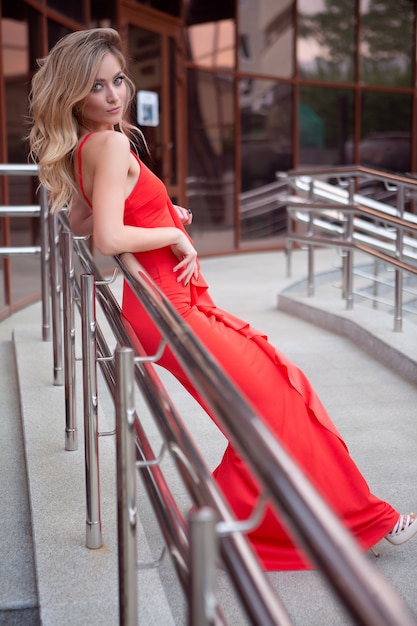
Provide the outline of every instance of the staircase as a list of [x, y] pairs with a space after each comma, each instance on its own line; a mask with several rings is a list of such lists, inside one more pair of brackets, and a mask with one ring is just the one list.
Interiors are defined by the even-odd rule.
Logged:
[[[64, 387], [53, 385], [52, 344], [41, 340], [40, 323], [40, 304], [13, 316], [26, 318], [13, 332], [13, 339], [1, 341], [0, 382], [2, 418], [0, 467], [2, 478], [0, 482], [1, 505], [0, 522], [1, 553], [0, 566], [0, 626], [85, 626], [113, 626], [119, 623], [117, 540], [117, 501], [115, 479], [115, 437], [101, 437], [100, 443], [101, 515], [103, 526], [103, 546], [96, 551], [85, 548], [85, 482], [82, 409], [82, 393], [77, 394], [80, 404], [77, 408], [79, 437], [79, 450], [70, 452], [64, 449], [65, 440]], [[173, 625], [174, 621], [160, 581], [158, 568], [138, 571], [139, 599], [139, 621], [143, 624]], [[153, 560], [139, 518], [138, 529], [138, 560], [148, 562]], [[100, 430], [110, 431], [113, 427], [112, 416], [108, 419], [100, 406]], [[81, 389], [81, 365], [76, 377]]]
[[0, 341], [0, 399], [1, 415], [0, 444], [1, 448], [0, 461], [0, 526], [1, 548], [0, 571], [0, 625], [30, 626], [40, 624], [38, 594], [37, 590], [27, 474], [22, 426], [19, 387], [15, 356], [15, 346], [12, 339]]

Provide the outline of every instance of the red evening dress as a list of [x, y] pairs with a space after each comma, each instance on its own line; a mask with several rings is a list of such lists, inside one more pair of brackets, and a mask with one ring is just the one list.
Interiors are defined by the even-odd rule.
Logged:
[[[265, 422], [364, 549], [369, 549], [391, 531], [400, 516], [392, 506], [372, 495], [366, 482], [350, 456], [345, 443], [304, 374], [269, 342], [264, 335], [245, 322], [216, 307], [208, 294], [208, 288], [202, 276], [187, 286], [177, 282], [173, 267], [179, 262], [169, 247], [135, 254], [136, 258], [166, 296], [180, 315]], [[148, 228], [173, 226], [185, 230], [168, 197], [165, 185], [140, 161], [140, 173], [137, 184], [125, 202], [124, 223], [128, 225]], [[266, 516], [257, 529], [249, 534], [249, 538], [266, 570], [285, 570], [308, 569], [312, 567], [305, 554], [295, 546], [272, 509], [268, 509]], [[239, 520], [248, 518], [257, 502], [259, 491], [255, 481], [230, 443], [213, 475]], [[122, 312], [147, 353], [155, 354], [160, 342], [160, 334], [126, 283], [123, 295]], [[158, 364], [168, 369], [206, 410], [210, 412], [170, 351], [166, 349]], [[79, 153], [79, 170], [81, 174], [81, 143]]]

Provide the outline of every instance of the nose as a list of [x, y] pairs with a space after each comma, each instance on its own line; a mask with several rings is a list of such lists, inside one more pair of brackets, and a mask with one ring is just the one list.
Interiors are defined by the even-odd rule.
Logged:
[[108, 89], [107, 96], [107, 100], [109, 103], [114, 102], [117, 100], [117, 95], [115, 90], [114, 87], [109, 87]]

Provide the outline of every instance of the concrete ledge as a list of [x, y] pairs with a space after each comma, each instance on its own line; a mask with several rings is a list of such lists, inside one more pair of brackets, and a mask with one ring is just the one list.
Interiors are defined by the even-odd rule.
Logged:
[[[278, 309], [325, 329], [348, 338], [372, 356], [388, 367], [393, 369], [406, 380], [414, 383], [417, 379], [417, 359], [412, 357], [408, 352], [416, 354], [417, 342], [413, 349], [413, 338], [416, 333], [416, 327], [406, 328], [406, 346], [403, 333], [396, 333], [388, 328], [382, 329], [375, 323], [378, 314], [372, 313], [374, 324], [371, 330], [364, 325], [364, 320], [356, 320], [361, 315], [356, 311], [336, 312], [330, 308], [335, 304], [325, 303], [319, 299], [302, 297], [281, 292], [278, 296]], [[384, 325], [390, 322], [386, 313], [379, 313], [383, 318]], [[410, 323], [404, 320], [404, 326], [410, 326]], [[370, 318], [368, 310], [367, 317]]]
[[0, 441], [1, 448], [0, 463], [0, 503], [0, 526], [1, 548], [0, 571], [0, 625], [32, 625], [39, 624], [39, 613], [28, 491], [18, 391], [18, 384], [15, 359], [14, 343], [10, 340], [0, 342], [0, 406], [1, 418]]

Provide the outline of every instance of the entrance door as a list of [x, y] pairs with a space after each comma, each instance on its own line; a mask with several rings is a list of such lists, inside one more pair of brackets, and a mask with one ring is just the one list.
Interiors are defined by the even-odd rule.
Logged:
[[148, 164], [151, 168], [163, 181], [167, 187], [169, 195], [174, 202], [185, 204], [185, 174], [186, 168], [184, 147], [185, 143], [183, 120], [184, 86], [180, 76], [184, 74], [179, 69], [183, 63], [180, 44], [180, 26], [170, 17], [153, 16], [152, 12], [142, 6], [136, 10], [129, 10], [124, 15], [122, 31], [127, 48], [129, 72], [137, 88], [137, 100], [136, 109], [138, 126], [142, 131], [149, 146], [151, 155]]

